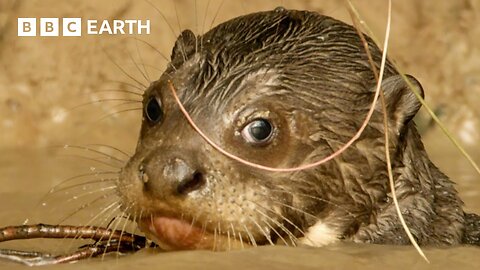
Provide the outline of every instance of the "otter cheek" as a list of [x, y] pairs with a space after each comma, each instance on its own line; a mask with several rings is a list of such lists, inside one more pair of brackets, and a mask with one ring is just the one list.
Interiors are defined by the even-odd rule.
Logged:
[[152, 219], [146, 219], [141, 222], [139, 228], [149, 236], [154, 239], [159, 246], [167, 250], [174, 250], [195, 249], [199, 248], [203, 238], [204, 238], [204, 233], [198, 228], [191, 225], [193, 224], [178, 219], [166, 217], [155, 217]]

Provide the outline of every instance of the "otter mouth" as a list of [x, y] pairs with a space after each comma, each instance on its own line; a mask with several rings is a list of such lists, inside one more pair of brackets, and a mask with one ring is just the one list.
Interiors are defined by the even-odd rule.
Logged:
[[172, 217], [162, 216], [153, 216], [150, 218], [143, 218], [138, 223], [140, 230], [144, 232], [148, 238], [152, 240], [164, 250], [186, 250], [199, 249], [222, 250], [228, 250], [242, 248], [245, 246], [249, 246], [249, 244], [230, 237], [210, 232], [204, 228], [203, 229], [196, 226], [191, 222]]
[[159, 216], [154, 216], [152, 217], [143, 219], [138, 223], [139, 227], [147, 236], [149, 238], [156, 242], [162, 249], [172, 250], [198, 249], [200, 244], [207, 238], [207, 233], [201, 229], [186, 221], [171, 217]]

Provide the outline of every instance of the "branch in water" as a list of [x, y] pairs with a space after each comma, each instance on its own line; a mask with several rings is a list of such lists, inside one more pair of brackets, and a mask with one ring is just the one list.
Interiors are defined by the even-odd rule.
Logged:
[[15, 262], [31, 266], [35, 266], [66, 263], [95, 257], [113, 252], [120, 253], [132, 253], [147, 247], [156, 247], [156, 245], [148, 241], [145, 237], [124, 232], [124, 231], [92, 226], [49, 225], [43, 224], [12, 226], [0, 228], [0, 242], [15, 240], [43, 238], [52, 239], [90, 239], [97, 242], [93, 244], [83, 246], [73, 253], [59, 255], [30, 251], [23, 251], [7, 249], [0, 249], [0, 259], [6, 259]]

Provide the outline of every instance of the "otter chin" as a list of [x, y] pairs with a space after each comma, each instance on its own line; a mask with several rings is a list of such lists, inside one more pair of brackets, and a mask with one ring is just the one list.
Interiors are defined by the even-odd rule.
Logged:
[[225, 236], [213, 234], [188, 222], [180, 219], [160, 216], [156, 217], [142, 219], [138, 224], [140, 230], [144, 232], [148, 238], [154, 241], [158, 246], [164, 250], [179, 250], [200, 249], [221, 250], [242, 248], [248, 245], [233, 238], [229, 239], [221, 239], [226, 237]]
[[[332, 154], [350, 140], [361, 126], [372, 104], [376, 83], [364, 46], [354, 27], [329, 17], [312, 12], [278, 8], [272, 11], [255, 13], [232, 19], [199, 36], [186, 29], [181, 33], [172, 50], [171, 61], [163, 74], [146, 89], [143, 96], [143, 119], [136, 151], [122, 170], [116, 185], [122, 208], [148, 237], [166, 250], [201, 249], [226, 250], [250, 246], [279, 244], [293, 246], [299, 245], [322, 246], [341, 241], [383, 244], [410, 244], [396, 213], [389, 184], [385, 154], [385, 131], [388, 135], [396, 194], [403, 217], [419, 245], [444, 246], [462, 244], [480, 245], [480, 219], [478, 215], [464, 213], [463, 204], [452, 182], [429, 159], [413, 120], [421, 105], [412, 90], [423, 96], [422, 86], [413, 76], [403, 78], [388, 60], [381, 88], [385, 98], [386, 112], [378, 103], [368, 125], [355, 143], [339, 156], [315, 168], [289, 173], [270, 172], [247, 166], [225, 156], [213, 148], [189, 125], [169, 91], [169, 82], [173, 82], [180, 100], [195, 122], [210, 138], [227, 151], [247, 160], [270, 167], [293, 167], [314, 162]], [[366, 37], [373, 60], [378, 67], [381, 61], [381, 52], [371, 39]], [[384, 130], [384, 114], [388, 123], [388, 130]]]

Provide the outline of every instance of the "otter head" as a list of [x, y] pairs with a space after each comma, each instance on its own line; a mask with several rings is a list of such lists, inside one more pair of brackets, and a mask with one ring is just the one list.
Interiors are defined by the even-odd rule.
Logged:
[[[368, 224], [379, 208], [389, 205], [384, 149], [382, 109], [378, 107], [369, 125], [359, 140], [339, 157], [316, 168], [293, 173], [274, 173], [249, 167], [227, 157], [215, 150], [198, 135], [188, 123], [171, 95], [168, 80], [173, 83], [182, 103], [200, 128], [215, 142], [229, 152], [249, 161], [272, 167], [291, 167], [313, 162], [328, 156], [345, 144], [358, 130], [365, 118], [372, 102], [376, 83], [361, 41], [353, 27], [316, 13], [277, 9], [273, 11], [247, 15], [226, 22], [198, 37], [188, 30], [181, 34], [174, 47], [170, 65], [163, 75], [147, 89], [144, 95], [144, 117], [136, 152], [122, 171], [118, 188], [124, 210], [131, 214], [145, 233], [162, 247], [168, 249], [226, 249], [252, 245], [275, 244], [295, 245], [301, 242], [318, 246], [354, 235], [362, 225]], [[405, 134], [414, 127], [410, 122], [420, 105], [406, 84], [388, 63], [383, 88], [385, 93], [393, 157], [406, 142]], [[368, 40], [375, 63], [380, 63], [380, 50]]]

